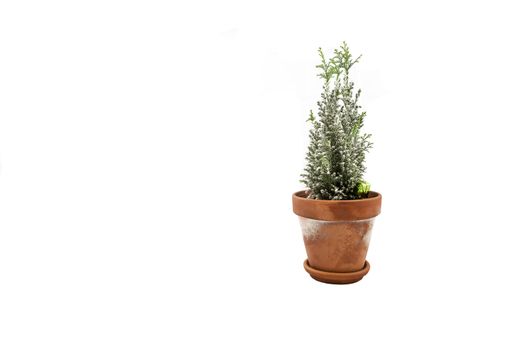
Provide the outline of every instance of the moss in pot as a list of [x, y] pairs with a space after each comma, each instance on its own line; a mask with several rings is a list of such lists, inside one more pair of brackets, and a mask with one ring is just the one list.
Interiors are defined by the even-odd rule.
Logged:
[[315, 279], [322, 282], [342, 284], [358, 282], [369, 272], [370, 265], [366, 260], [374, 219], [380, 213], [381, 195], [370, 190], [370, 185], [363, 179], [365, 171], [365, 155], [371, 147], [370, 135], [361, 131], [366, 114], [358, 103], [361, 90], [356, 90], [349, 76], [351, 67], [359, 61], [360, 56], [354, 59], [349, 51], [347, 44], [343, 42], [331, 58], [326, 58], [321, 49], [319, 51], [321, 62], [318, 66], [323, 84], [317, 115], [310, 111], [309, 121], [312, 125], [310, 132], [310, 139], [306, 159], [306, 166], [301, 180], [308, 189], [294, 193], [292, 197], [294, 213], [299, 216], [307, 257], [304, 263], [305, 270]]

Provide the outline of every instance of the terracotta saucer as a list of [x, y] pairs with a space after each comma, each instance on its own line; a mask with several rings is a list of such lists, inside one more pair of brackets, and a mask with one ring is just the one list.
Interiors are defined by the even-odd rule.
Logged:
[[360, 271], [342, 273], [336, 272], [329, 272], [315, 269], [309, 265], [308, 260], [305, 260], [303, 265], [305, 270], [309, 273], [312, 278], [318, 281], [326, 283], [337, 284], [347, 284], [354, 283], [359, 281], [369, 272], [370, 268], [370, 264], [365, 260], [365, 266]]

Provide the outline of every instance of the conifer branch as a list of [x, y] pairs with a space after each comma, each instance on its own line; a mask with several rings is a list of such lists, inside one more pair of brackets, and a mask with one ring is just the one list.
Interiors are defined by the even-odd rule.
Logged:
[[327, 60], [321, 48], [317, 49], [322, 63], [316, 66], [322, 71], [318, 75], [324, 82], [321, 97], [317, 104], [318, 108], [317, 117], [311, 110], [308, 120], [312, 125], [310, 132], [310, 141], [306, 157], [306, 164], [301, 181], [309, 188], [309, 198], [339, 200], [365, 198], [368, 194], [370, 187], [363, 179], [365, 169], [365, 155], [372, 146], [369, 134], [360, 134], [366, 112], [360, 110], [358, 101], [362, 90], [354, 91], [354, 83], [349, 80], [349, 72], [352, 66], [360, 60], [361, 56], [353, 59], [347, 44], [343, 42], [339, 48], [334, 50], [334, 56]]

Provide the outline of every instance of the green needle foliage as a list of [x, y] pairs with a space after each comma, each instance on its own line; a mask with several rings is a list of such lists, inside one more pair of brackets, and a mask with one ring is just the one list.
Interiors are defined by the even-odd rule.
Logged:
[[323, 89], [318, 106], [318, 113], [316, 117], [311, 110], [308, 121], [312, 123], [312, 127], [310, 131], [310, 142], [306, 158], [307, 163], [301, 180], [309, 190], [308, 198], [330, 200], [341, 200], [366, 198], [371, 186], [362, 180], [366, 169], [365, 164], [365, 153], [371, 148], [370, 135], [361, 133], [365, 113], [357, 103], [362, 90], [355, 91], [353, 82], [349, 80], [349, 72], [351, 67], [358, 62], [361, 56], [353, 59], [345, 41], [338, 49], [334, 50], [334, 56], [327, 59], [320, 47], [318, 51], [322, 63], [316, 66], [320, 70], [319, 76], [323, 81]]

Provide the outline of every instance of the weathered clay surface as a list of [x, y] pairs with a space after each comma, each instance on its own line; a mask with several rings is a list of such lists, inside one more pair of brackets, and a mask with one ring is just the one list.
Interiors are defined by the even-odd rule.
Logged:
[[365, 266], [366, 257], [368, 250], [374, 218], [380, 213], [382, 196], [376, 192], [370, 192], [368, 198], [356, 200], [320, 200], [308, 199], [305, 190], [293, 194], [293, 210], [299, 217], [308, 259], [307, 263], [313, 268], [322, 271], [338, 273], [354, 272], [362, 270]]
[[321, 221], [307, 218], [299, 217], [309, 264], [313, 268], [325, 271], [340, 272], [351, 272], [360, 270], [364, 267], [370, 239], [373, 223], [373, 219], [353, 221]]

